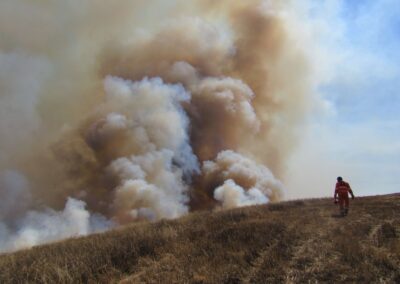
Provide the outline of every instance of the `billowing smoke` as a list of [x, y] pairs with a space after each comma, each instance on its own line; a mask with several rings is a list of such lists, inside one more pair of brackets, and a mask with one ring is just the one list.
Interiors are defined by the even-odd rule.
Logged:
[[297, 134], [307, 112], [312, 93], [304, 47], [292, 27], [293, 22], [284, 11], [290, 6], [279, 1], [227, 1], [152, 1], [151, 5], [143, 1], [70, 1], [63, 3], [20, 0], [5, 0], [0, 5], [0, 196], [0, 251], [8, 251], [73, 236], [84, 235], [143, 219], [150, 220], [179, 217], [193, 210], [204, 209], [230, 208], [279, 201], [284, 197], [284, 186], [280, 179], [284, 176], [285, 162], [296, 142]]
[[252, 160], [230, 150], [219, 152], [215, 161], [206, 161], [203, 165], [204, 182], [223, 184], [214, 191], [214, 198], [222, 203], [223, 207], [231, 208], [235, 207], [267, 203], [270, 200], [280, 200], [283, 193], [283, 184], [275, 178], [267, 167], [257, 164]]
[[15, 228], [10, 228], [6, 225], [0, 222], [0, 244], [3, 250], [13, 250], [53, 241], [73, 236], [86, 235], [90, 233], [99, 232], [103, 231], [112, 227], [113, 223], [107, 220], [101, 215], [91, 214], [85, 209], [85, 203], [76, 199], [68, 198], [64, 210], [60, 211], [55, 211], [48, 208], [41, 211], [28, 211], [24, 217], [14, 224]]

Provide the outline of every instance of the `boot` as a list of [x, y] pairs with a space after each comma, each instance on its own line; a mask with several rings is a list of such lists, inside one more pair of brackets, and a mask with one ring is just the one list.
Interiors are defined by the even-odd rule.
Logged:
[[349, 215], [348, 214], [349, 209], [347, 208], [345, 208], [344, 213], [345, 216]]

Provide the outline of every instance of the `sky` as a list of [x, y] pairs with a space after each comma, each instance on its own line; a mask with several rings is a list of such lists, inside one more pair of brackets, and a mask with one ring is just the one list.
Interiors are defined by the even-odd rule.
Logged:
[[[318, 43], [318, 59], [321, 65], [322, 83], [315, 88], [324, 101], [326, 107], [322, 113], [316, 113], [310, 120], [310, 126], [304, 134], [302, 143], [293, 156], [288, 175], [288, 198], [295, 198], [303, 195], [318, 196], [328, 196], [332, 194], [336, 177], [341, 176], [350, 183], [356, 195], [370, 195], [400, 192], [400, 70], [400, 1], [392, 0], [332, 1], [310, 1], [303, 7], [305, 16], [310, 18]], [[297, 192], [298, 187], [302, 188], [305, 192]], [[315, 189], [315, 183], [320, 187]]]

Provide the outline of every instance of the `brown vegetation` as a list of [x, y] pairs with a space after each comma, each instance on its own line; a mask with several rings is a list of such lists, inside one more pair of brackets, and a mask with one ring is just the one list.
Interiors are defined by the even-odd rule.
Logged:
[[180, 219], [149, 224], [142, 223], [105, 233], [74, 239], [0, 256], [0, 283], [107, 283], [111, 282], [134, 283], [306, 283], [323, 282], [400, 283], [400, 194], [358, 198], [352, 202], [349, 217], [342, 218], [336, 217], [337, 209], [329, 199], [302, 200], [216, 212], [197, 212]]

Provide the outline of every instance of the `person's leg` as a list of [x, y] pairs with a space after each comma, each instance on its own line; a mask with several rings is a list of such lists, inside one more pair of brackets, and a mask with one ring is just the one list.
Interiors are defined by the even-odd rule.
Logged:
[[339, 196], [340, 213], [343, 217], [345, 213], [345, 201], [343, 197], [344, 196]]
[[349, 210], [349, 199], [347, 195], [346, 198], [344, 200], [345, 205], [344, 208], [345, 208], [344, 211], [345, 215], [347, 215]]

